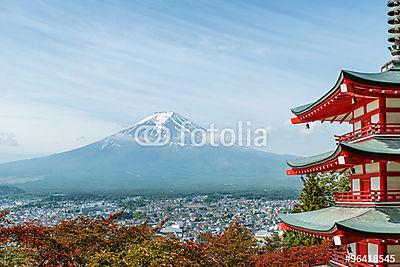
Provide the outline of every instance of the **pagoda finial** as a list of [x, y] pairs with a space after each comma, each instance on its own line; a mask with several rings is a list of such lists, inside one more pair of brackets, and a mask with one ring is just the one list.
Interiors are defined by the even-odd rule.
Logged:
[[392, 59], [396, 61], [400, 61], [400, 1], [398, 0], [392, 0], [388, 1], [389, 12], [388, 13], [389, 17], [388, 21], [389, 27], [388, 33], [389, 31], [389, 36], [388, 41], [392, 44], [389, 48], [390, 51], [392, 55]]
[[392, 60], [384, 65], [382, 68], [382, 71], [386, 71], [398, 66], [400, 63], [400, 0], [389, 0], [387, 4], [389, 10], [388, 14], [389, 18], [388, 17], [389, 31], [388, 29], [389, 35], [388, 40], [391, 45], [388, 47], [390, 52], [392, 56]]

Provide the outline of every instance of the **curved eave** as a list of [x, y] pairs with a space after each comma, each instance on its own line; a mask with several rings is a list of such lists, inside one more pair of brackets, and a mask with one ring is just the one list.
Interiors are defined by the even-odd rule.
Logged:
[[286, 225], [295, 230], [300, 231], [306, 233], [318, 235], [327, 236], [335, 234], [337, 230], [337, 223], [343, 221], [358, 217], [368, 212], [371, 208], [353, 208], [337, 207], [333, 206], [333, 207], [326, 208], [314, 211], [305, 212], [301, 213], [285, 214], [281, 214], [279, 217]]
[[337, 150], [321, 154], [311, 157], [289, 161], [286, 163], [292, 168], [286, 171], [286, 175], [301, 175], [310, 173], [325, 172], [336, 170], [344, 170], [349, 168], [343, 160], [338, 158], [342, 155], [342, 147], [338, 145]]
[[388, 208], [368, 208], [338, 207], [334, 206], [319, 210], [307, 212], [290, 214], [281, 214], [280, 218], [286, 226], [286, 230], [293, 230], [318, 236], [332, 236], [341, 233], [349, 233], [363, 236], [367, 235], [370, 237], [374, 236], [379, 237], [387, 237], [400, 236], [400, 207]]
[[315, 236], [321, 238], [327, 238], [332, 237], [337, 233], [337, 229], [333, 227], [333, 228], [328, 231], [320, 231], [313, 229], [309, 229], [302, 227], [301, 227], [294, 225], [288, 224], [290, 223], [282, 222], [284, 223], [280, 223], [279, 226], [280, 230], [287, 231], [293, 231], [303, 233], [303, 234]]
[[292, 160], [287, 162], [287, 165], [293, 168], [304, 168], [314, 166], [317, 164], [321, 164], [327, 162], [336, 158], [341, 152], [341, 148], [339, 145], [336, 149], [336, 150], [313, 156], [305, 158], [298, 159]]
[[342, 143], [337, 146], [336, 150], [310, 157], [289, 161], [287, 163], [292, 169], [287, 171], [287, 175], [295, 175], [319, 172], [324, 172], [328, 171], [348, 168], [352, 164], [357, 164], [357, 160], [359, 161], [371, 159], [378, 160], [380, 159], [385, 160], [400, 160], [400, 138], [393, 138], [375, 137], [363, 142], [357, 143]]
[[320, 98], [314, 102], [300, 106], [291, 109], [291, 111], [292, 113], [297, 116], [305, 113], [311, 110], [318, 105], [323, 102], [335, 93], [338, 89], [342, 83], [344, 79], [344, 71], [342, 70], [338, 79], [334, 87], [330, 90], [324, 95]]
[[[334, 117], [347, 114], [351, 109], [347, 108], [347, 102], [344, 106], [344, 100], [351, 104], [351, 98], [355, 95], [362, 100], [364, 100], [368, 97], [374, 97], [377, 93], [380, 94], [392, 95], [394, 97], [400, 97], [400, 73], [399, 69], [393, 69], [389, 71], [378, 73], [364, 73], [342, 70], [338, 79], [333, 88], [320, 98], [314, 102], [291, 109], [292, 113], [297, 117], [292, 118], [292, 123], [296, 124], [301, 123], [318, 120], [332, 120], [331, 116]], [[326, 110], [327, 107], [331, 107], [329, 111]], [[344, 90], [340, 89], [343, 84]], [[365, 88], [373, 89], [371, 90], [365, 90]], [[329, 115], [326, 114], [327, 111]]]

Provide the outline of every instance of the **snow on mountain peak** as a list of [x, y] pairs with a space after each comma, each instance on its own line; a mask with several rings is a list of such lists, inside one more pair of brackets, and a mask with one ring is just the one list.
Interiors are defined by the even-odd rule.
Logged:
[[170, 118], [174, 115], [174, 112], [156, 112], [152, 114], [151, 114], [135, 124], [135, 126], [138, 125], [143, 124], [149, 121], [153, 121], [154, 122], [158, 125], [162, 125], [163, 124]]
[[144, 118], [132, 126], [122, 130], [119, 132], [105, 139], [102, 149], [111, 146], [121, 146], [123, 142], [130, 141], [137, 141], [136, 138], [142, 139], [146, 136], [152, 140], [164, 140], [168, 139], [167, 145], [178, 145], [183, 146], [181, 137], [182, 131], [186, 133], [195, 132], [195, 137], [197, 141], [201, 138], [199, 131], [205, 131], [203, 128], [192, 122], [176, 112], [169, 111], [167, 112], [156, 112]]

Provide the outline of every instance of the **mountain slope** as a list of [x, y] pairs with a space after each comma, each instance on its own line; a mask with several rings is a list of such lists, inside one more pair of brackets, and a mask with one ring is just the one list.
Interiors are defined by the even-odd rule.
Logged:
[[[174, 112], [167, 113], [163, 112], [153, 114], [133, 126], [97, 142], [74, 150], [45, 157], [8, 163], [0, 165], [0, 183], [14, 184], [25, 190], [32, 191], [63, 191], [67, 192], [114, 191], [195, 191], [257, 189], [282, 185], [282, 181], [288, 186], [295, 186], [298, 179], [289, 178], [285, 176], [285, 162], [289, 157], [262, 152], [252, 149], [237, 147], [214, 147], [207, 145], [200, 147], [195, 147], [184, 145], [179, 137], [179, 131], [192, 132], [202, 128]], [[163, 146], [140, 146], [134, 137], [143, 136], [143, 132], [138, 132], [144, 125], [148, 134], [155, 140], [162, 140], [167, 133], [171, 136]]]

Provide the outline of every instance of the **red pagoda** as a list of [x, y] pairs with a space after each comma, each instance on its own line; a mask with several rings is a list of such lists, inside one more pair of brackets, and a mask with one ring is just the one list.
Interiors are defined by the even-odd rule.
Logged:
[[295, 116], [292, 120], [293, 124], [306, 123], [319, 121], [326, 122], [350, 123], [353, 131], [336, 137], [336, 150], [310, 157], [288, 162], [291, 169], [287, 170], [287, 175], [303, 175], [322, 172], [340, 173], [350, 171], [351, 192], [335, 192], [335, 206], [315, 211], [293, 214], [281, 214], [281, 229], [295, 231], [323, 238], [332, 238], [336, 246], [341, 246], [343, 252], [335, 252], [330, 259], [330, 266], [400, 266], [400, 1], [392, 0], [388, 3], [389, 11], [389, 38], [392, 60], [383, 66], [380, 73], [362, 73], [351, 71], [342, 71], [334, 87], [315, 102], [292, 109]]

